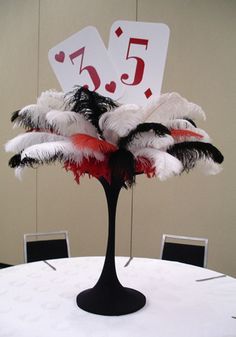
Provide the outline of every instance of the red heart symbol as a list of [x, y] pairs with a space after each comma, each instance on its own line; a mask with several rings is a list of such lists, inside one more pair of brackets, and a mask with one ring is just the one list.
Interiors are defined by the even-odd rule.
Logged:
[[63, 63], [65, 58], [65, 53], [62, 51], [61, 51], [57, 54], [55, 54], [55, 57], [56, 61], [61, 62], [59, 63]]
[[105, 89], [109, 92], [114, 93], [116, 89], [116, 83], [114, 81], [110, 81], [112, 82], [106, 84], [105, 87]]

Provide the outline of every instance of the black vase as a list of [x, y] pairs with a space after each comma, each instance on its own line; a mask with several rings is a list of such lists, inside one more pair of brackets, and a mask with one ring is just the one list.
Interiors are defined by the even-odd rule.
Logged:
[[99, 179], [105, 191], [108, 209], [108, 237], [106, 254], [103, 269], [99, 279], [95, 286], [78, 294], [77, 299], [77, 305], [84, 310], [96, 314], [110, 316], [123, 315], [135, 312], [142, 308], [146, 304], [146, 299], [144, 295], [138, 291], [130, 288], [123, 287], [119, 281], [117, 276], [115, 264], [115, 226], [116, 210], [118, 198], [123, 182], [117, 183], [109, 183], [103, 178], [99, 178]]

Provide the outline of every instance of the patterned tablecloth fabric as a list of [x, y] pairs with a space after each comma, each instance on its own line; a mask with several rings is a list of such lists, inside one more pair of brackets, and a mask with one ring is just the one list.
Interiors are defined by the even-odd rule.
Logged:
[[236, 279], [228, 276], [201, 282], [196, 282], [197, 279], [221, 275], [215, 271], [179, 263], [155, 259], [133, 258], [128, 267], [124, 267], [128, 257], [116, 257], [117, 272], [119, 279], [123, 285], [141, 291], [147, 297], [147, 304], [138, 312], [122, 316], [101, 316], [85, 312], [76, 305], [76, 295], [83, 290], [94, 286], [100, 275], [105, 257], [80, 257], [54, 260], [48, 261], [57, 269], [55, 270], [43, 262], [30, 263], [0, 270], [0, 337], [121, 337], [236, 337], [236, 305]]

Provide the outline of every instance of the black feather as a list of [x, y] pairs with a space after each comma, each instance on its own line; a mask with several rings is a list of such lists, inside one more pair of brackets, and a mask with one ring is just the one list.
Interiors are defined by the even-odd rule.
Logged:
[[195, 127], [197, 127], [196, 123], [191, 119], [189, 118], [182, 118], [185, 120], [189, 122]]
[[21, 165], [19, 165], [23, 167], [25, 166], [34, 168], [36, 166], [34, 165], [39, 165], [40, 163], [37, 159], [29, 157], [25, 157], [21, 162]]
[[39, 161], [35, 159], [29, 157], [25, 157], [22, 161], [21, 158], [21, 154], [17, 154], [12, 157], [11, 157], [9, 161], [9, 165], [11, 168], [22, 167], [27, 166], [34, 167], [35, 164], [39, 164]]
[[98, 122], [101, 115], [106, 112], [118, 106], [112, 99], [103, 96], [95, 92], [93, 92], [86, 88], [82, 87], [78, 87], [72, 92], [68, 93], [68, 98], [66, 102], [72, 111], [83, 114], [87, 120], [93, 124], [100, 133], [99, 123]]
[[188, 171], [194, 167], [199, 159], [211, 159], [215, 162], [219, 164], [223, 162], [224, 158], [220, 151], [214, 146], [213, 145], [209, 143], [199, 142], [195, 141], [197, 142], [187, 142], [177, 143], [175, 144], [167, 150], [167, 152], [177, 158], [182, 162], [185, 171], [189, 172]]
[[140, 123], [135, 129], [131, 130], [127, 136], [123, 137], [120, 138], [118, 144], [119, 147], [124, 148], [131, 142], [133, 141], [136, 136], [144, 132], [153, 131], [155, 135], [155, 136], [162, 137], [168, 134], [170, 134], [170, 132], [167, 127], [159, 123]]
[[8, 165], [12, 168], [16, 168], [16, 167], [20, 166], [21, 162], [21, 154], [18, 154], [14, 155], [14, 156], [10, 158]]
[[34, 167], [39, 165], [43, 165], [45, 164], [47, 165], [55, 163], [57, 161], [61, 163], [62, 162], [64, 162], [64, 157], [62, 152], [55, 153], [52, 157], [45, 159], [42, 160], [29, 157], [25, 157], [21, 162], [21, 165], [24, 166], [29, 166]]
[[18, 111], [13, 112], [11, 118], [11, 122], [14, 122], [19, 116], [19, 111], [21, 110], [16, 110]]
[[110, 155], [109, 162], [109, 166], [111, 170], [111, 180], [113, 184], [122, 185], [122, 182], [124, 188], [130, 187], [135, 184], [135, 160], [133, 154], [129, 151], [125, 149], [118, 149], [118, 150], [114, 152]]

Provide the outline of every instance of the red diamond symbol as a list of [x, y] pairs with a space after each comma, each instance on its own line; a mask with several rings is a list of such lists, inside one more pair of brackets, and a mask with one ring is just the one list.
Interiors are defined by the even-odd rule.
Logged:
[[150, 88], [148, 88], [144, 93], [147, 99], [152, 95], [152, 92]]
[[115, 30], [115, 35], [116, 33], [117, 37], [120, 37], [123, 33], [123, 29], [122, 31], [121, 27], [119, 27]]

